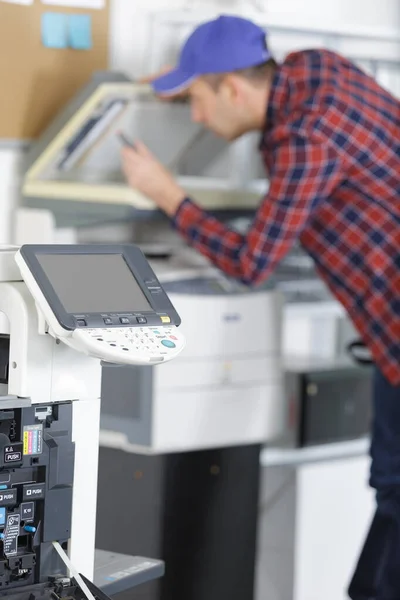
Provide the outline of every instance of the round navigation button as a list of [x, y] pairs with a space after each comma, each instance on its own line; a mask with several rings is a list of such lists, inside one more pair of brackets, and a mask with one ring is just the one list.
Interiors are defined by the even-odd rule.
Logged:
[[173, 342], [169, 340], [163, 339], [160, 343], [166, 347], [171, 348], [175, 348], [176, 346], [177, 345]]

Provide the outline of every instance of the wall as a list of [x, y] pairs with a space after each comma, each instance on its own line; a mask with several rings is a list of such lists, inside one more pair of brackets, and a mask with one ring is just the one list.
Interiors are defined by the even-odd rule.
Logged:
[[[113, 66], [121, 68], [133, 76], [148, 73], [148, 38], [152, 28], [148, 18], [149, 12], [165, 11], [171, 12], [175, 9], [185, 7], [187, 19], [191, 13], [201, 13], [205, 18], [219, 12], [238, 12], [252, 17], [264, 23], [288, 25], [300, 27], [319, 28], [324, 27], [331, 29], [353, 31], [376, 31], [388, 37], [390, 33], [398, 35], [400, 28], [400, 3], [396, 0], [383, 0], [379, 2], [379, 13], [376, 13], [376, 0], [336, 0], [327, 4], [316, 0], [303, 0], [300, 4], [299, 0], [247, 0], [243, 3], [239, 0], [216, 0], [212, 2], [204, 0], [172, 0], [168, 4], [166, 0], [138, 0], [133, 3], [129, 0], [113, 0], [115, 8], [112, 21], [112, 33], [114, 40], [112, 55]], [[163, 48], [165, 40], [160, 38], [153, 40], [156, 46]], [[392, 48], [394, 58], [400, 56], [399, 46]], [[257, 6], [265, 7], [265, 11], [256, 10]], [[374, 52], [378, 45], [374, 42], [374, 47], [370, 50]]]
[[9, 149], [0, 149], [0, 203], [1, 208], [0, 231], [0, 244], [5, 244], [12, 243], [12, 238], [11, 234], [12, 228], [12, 212], [17, 203], [20, 177], [20, 169], [22, 156], [20, 151]]
[[281, 22], [289, 23], [300, 26], [321, 26], [340, 27], [344, 25], [348, 28], [355, 26], [359, 28], [365, 27], [378, 28], [394, 28], [400, 21], [400, 5], [397, 0], [379, 0], [379, 11], [376, 11], [376, 0], [335, 0], [335, 2], [320, 2], [320, 0], [303, 0], [300, 7], [298, 0], [266, 0], [265, 5], [268, 13]]
[[[170, 44], [169, 38], [162, 39], [149, 16], [156, 11], [175, 10], [185, 8], [188, 17], [191, 10], [200, 10], [205, 17], [221, 12], [242, 12], [266, 23], [303, 26], [312, 28], [325, 27], [350, 30], [354, 28], [384, 32], [389, 40], [393, 32], [400, 31], [400, 3], [396, 0], [379, 0], [379, 11], [376, 11], [376, 0], [337, 0], [327, 3], [316, 0], [274, 0], [216, 0], [212, 2], [205, 0], [111, 0], [111, 47], [110, 58], [112, 68], [124, 71], [131, 76], [136, 77], [147, 73], [150, 67], [149, 58], [149, 41], [151, 33], [155, 49], [162, 49], [158, 54], [158, 63], [163, 63], [168, 54], [163, 51], [163, 44]], [[0, 148], [0, 193], [2, 212], [2, 218], [0, 222], [0, 243], [7, 243], [11, 242], [10, 214], [15, 205], [18, 191], [19, 179], [18, 175], [21, 156], [19, 151]], [[382, 51], [381, 44], [371, 41], [367, 48], [370, 53], [388, 53], [397, 58], [400, 54], [400, 50], [397, 44], [387, 45]], [[400, 94], [400, 81], [388, 73], [383, 73], [380, 79], [388, 85], [397, 86]], [[320, 41], [320, 37], [311, 36], [306, 38], [302, 37], [296, 44], [304, 47]], [[291, 37], [285, 41], [285, 46], [296, 43]], [[256, 8], [261, 6], [265, 12], [265, 16]], [[186, 27], [181, 36], [191, 28]], [[180, 36], [174, 35], [174, 42]]]

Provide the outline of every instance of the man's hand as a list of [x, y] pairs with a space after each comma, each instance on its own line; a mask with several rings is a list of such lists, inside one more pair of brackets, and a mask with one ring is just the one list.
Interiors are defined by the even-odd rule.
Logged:
[[173, 68], [171, 65], [167, 65], [158, 71], [158, 72], [141, 77], [138, 81], [140, 83], [151, 83], [156, 79], [171, 72]]
[[135, 142], [135, 149], [128, 147], [124, 147], [122, 151], [122, 156], [123, 170], [128, 183], [133, 189], [137, 190], [156, 203], [158, 207], [170, 216], [174, 216], [179, 206], [185, 198], [185, 193], [168, 170], [154, 157], [144, 144], [140, 142]]
[[[157, 94], [157, 97], [161, 100], [169, 102], [180, 103], [185, 103], [189, 101], [189, 96], [187, 90], [182, 91], [171, 94]], [[155, 73], [139, 78], [138, 83], [150, 84], [156, 79], [168, 73], [172, 70], [172, 66], [165, 66], [159, 71]]]

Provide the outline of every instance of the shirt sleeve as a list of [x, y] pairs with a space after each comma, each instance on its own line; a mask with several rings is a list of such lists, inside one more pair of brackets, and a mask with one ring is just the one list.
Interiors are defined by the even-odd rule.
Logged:
[[324, 200], [328, 199], [343, 177], [342, 165], [337, 152], [324, 141], [310, 138], [297, 134], [290, 134], [278, 143], [273, 153], [269, 190], [256, 213], [253, 223], [246, 236], [231, 230], [188, 198], [183, 201], [173, 219], [173, 225], [189, 244], [211, 260], [214, 264], [228, 275], [237, 279], [248, 285], [255, 285], [267, 279], [298, 238], [313, 213]]

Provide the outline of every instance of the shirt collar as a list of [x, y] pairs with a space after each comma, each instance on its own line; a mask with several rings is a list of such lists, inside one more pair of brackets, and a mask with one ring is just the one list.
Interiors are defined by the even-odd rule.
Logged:
[[263, 131], [262, 132], [259, 146], [262, 150], [264, 148], [267, 135], [274, 126], [282, 113], [288, 100], [289, 95], [288, 74], [284, 64], [277, 67], [273, 77], [270, 91], [268, 99], [268, 104], [266, 112], [266, 119]]

